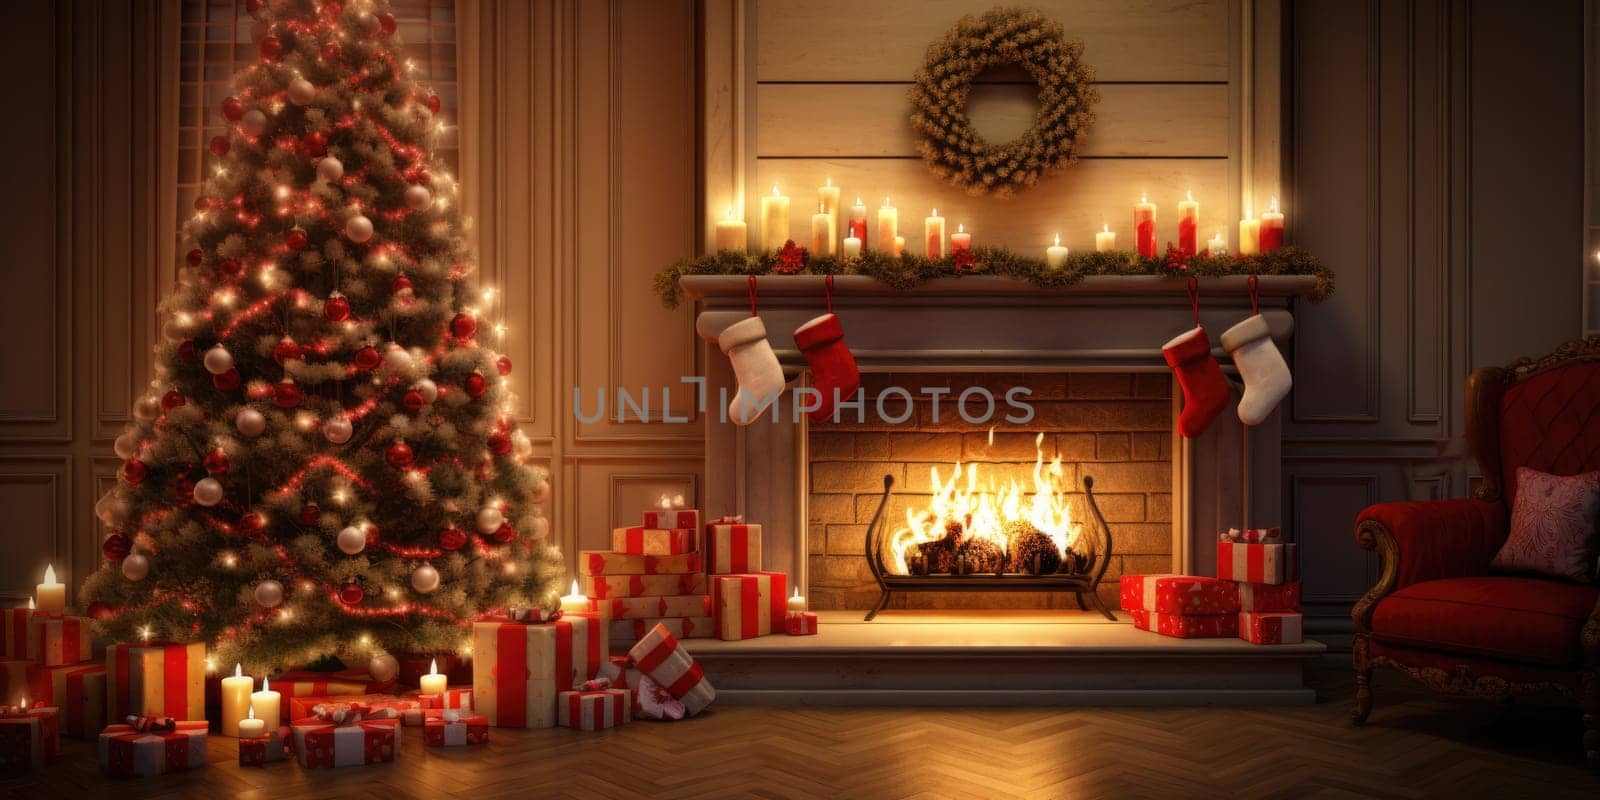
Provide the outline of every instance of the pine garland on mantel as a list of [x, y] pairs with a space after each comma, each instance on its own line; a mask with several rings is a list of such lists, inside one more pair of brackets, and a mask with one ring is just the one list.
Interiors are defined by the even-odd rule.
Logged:
[[891, 287], [906, 291], [935, 278], [978, 276], [1012, 277], [1045, 289], [1072, 286], [1086, 277], [1101, 275], [1134, 275], [1176, 277], [1210, 277], [1252, 275], [1314, 275], [1318, 280], [1310, 299], [1320, 302], [1334, 291], [1334, 275], [1318, 258], [1301, 248], [1291, 246], [1247, 257], [1231, 254], [1214, 258], [1201, 253], [1185, 259], [1173, 248], [1164, 259], [1142, 258], [1130, 251], [1072, 253], [1062, 268], [1049, 268], [1043, 259], [1030, 257], [1002, 248], [976, 247], [958, 268], [955, 256], [931, 259], [906, 253], [898, 258], [877, 249], [848, 260], [838, 256], [815, 257], [796, 247], [784, 253], [753, 254], [728, 249], [696, 258], [680, 259], [657, 273], [653, 288], [665, 307], [674, 309], [683, 301], [679, 279], [686, 275], [861, 275], [874, 278]]

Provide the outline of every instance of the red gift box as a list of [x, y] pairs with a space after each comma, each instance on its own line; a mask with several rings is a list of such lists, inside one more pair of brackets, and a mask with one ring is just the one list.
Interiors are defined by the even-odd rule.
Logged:
[[34, 661], [15, 658], [0, 658], [0, 706], [16, 706], [28, 701], [35, 701], [41, 693], [39, 668]]
[[291, 726], [294, 753], [303, 768], [331, 768], [391, 762], [397, 757], [399, 750], [397, 737], [399, 722], [397, 718], [367, 719], [347, 724], [337, 725], [317, 717], [294, 720]]
[[104, 664], [79, 664], [44, 668], [38, 672], [36, 703], [59, 708], [61, 733], [80, 738], [94, 738], [106, 725], [107, 669]]
[[368, 670], [355, 668], [338, 671], [291, 670], [271, 679], [271, 687], [282, 695], [283, 701], [280, 705], [281, 721], [286, 722], [305, 716], [293, 713], [295, 698], [317, 698], [323, 701], [330, 697], [344, 697], [360, 695], [384, 695], [395, 689], [395, 681], [377, 681], [371, 678]]
[[[317, 706], [352, 705], [359, 705], [379, 713], [391, 711], [397, 717], [411, 710], [419, 710], [424, 707], [421, 700], [414, 698], [398, 698], [392, 695], [380, 694], [355, 695], [301, 696], [287, 698], [287, 702], [280, 705], [289, 709], [290, 718], [296, 720], [317, 716]], [[275, 682], [270, 685], [276, 690], [279, 684]]]
[[601, 730], [619, 726], [631, 720], [632, 701], [629, 690], [622, 688], [612, 688], [587, 691], [572, 691], [562, 692], [558, 701], [560, 725], [578, 730]]
[[813, 612], [790, 612], [785, 616], [786, 634], [795, 636], [814, 635], [818, 633], [818, 615]]
[[1303, 615], [1297, 612], [1261, 612], [1243, 611], [1238, 614], [1238, 637], [1254, 644], [1297, 644], [1303, 642]]
[[696, 529], [655, 529], [642, 526], [613, 529], [612, 542], [613, 550], [619, 553], [637, 555], [656, 555], [661, 556], [685, 554], [696, 550]]
[[647, 575], [641, 574], [584, 576], [579, 579], [580, 593], [595, 600], [606, 600], [618, 598], [632, 598], [706, 594], [706, 577], [704, 573], [692, 573]]
[[714, 575], [723, 574], [744, 574], [760, 572], [762, 568], [762, 526], [758, 524], [731, 523], [715, 521], [706, 525], [706, 571]]
[[715, 691], [704, 675], [703, 669], [681, 646], [677, 639], [663, 626], [657, 625], [630, 650], [629, 655], [640, 671], [680, 701], [691, 716], [706, 708], [715, 698]]
[[672, 510], [651, 509], [643, 511], [643, 527], [658, 529], [684, 529], [697, 530], [699, 526], [700, 511], [695, 509], [676, 509]]
[[285, 761], [292, 750], [292, 730], [288, 725], [268, 730], [265, 736], [238, 739], [239, 751], [239, 765], [244, 766], [262, 766], [271, 762]]
[[28, 608], [10, 608], [0, 610], [0, 625], [3, 625], [3, 640], [0, 640], [0, 656], [9, 658], [26, 659], [33, 658], [30, 651], [29, 622], [37, 612]]
[[82, 617], [36, 613], [28, 621], [29, 652], [34, 660], [47, 667], [78, 664], [93, 659], [92, 620]]
[[0, 777], [17, 777], [54, 761], [60, 750], [58, 708], [39, 706], [34, 708], [24, 709], [9, 707], [0, 712]]
[[204, 766], [207, 762], [206, 754], [208, 721], [202, 720], [170, 721], [171, 729], [153, 729], [141, 731], [131, 724], [108, 725], [99, 735], [99, 757], [102, 770], [111, 777], [149, 777]]
[[1277, 612], [1299, 611], [1300, 607], [1301, 585], [1300, 581], [1295, 581], [1276, 585], [1260, 583], [1238, 583], [1240, 611]]
[[1136, 628], [1178, 638], [1226, 638], [1238, 635], [1238, 614], [1195, 616], [1184, 616], [1137, 610], [1131, 610], [1131, 615]]
[[785, 616], [787, 612], [786, 574], [779, 572], [764, 572], [751, 574], [712, 576], [713, 622], [718, 638], [725, 640], [741, 640], [769, 634], [785, 629]]
[[609, 619], [621, 620], [644, 619], [656, 617], [701, 617], [713, 614], [711, 597], [704, 594], [646, 597], [620, 597], [605, 601], [591, 600], [591, 608], [599, 610]]
[[698, 638], [715, 638], [715, 628], [711, 616], [692, 617], [651, 618], [627, 620], [614, 620], [609, 623], [609, 638], [616, 641], [636, 642], [658, 625], [662, 625], [677, 639]]
[[456, 710], [439, 709], [439, 715], [429, 715], [423, 724], [425, 745], [431, 747], [444, 747], [486, 744], [489, 724], [487, 717], [480, 715], [463, 715]]
[[472, 687], [468, 687], [448, 687], [444, 693], [425, 694], [415, 690], [406, 695], [406, 699], [416, 701], [420, 706], [400, 712], [404, 726], [422, 725], [427, 718], [439, 716], [438, 712], [449, 710], [470, 712], [473, 708]]
[[132, 715], [160, 716], [180, 720], [205, 720], [205, 644], [150, 642], [135, 644], [114, 644], [107, 649], [108, 719], [117, 720]]
[[1277, 528], [1240, 531], [1235, 529], [1220, 535], [1217, 547], [1217, 578], [1250, 583], [1281, 584], [1299, 580], [1297, 545], [1282, 542]]
[[1188, 616], [1201, 615], [1232, 614], [1240, 610], [1238, 585], [1233, 582], [1207, 577], [1159, 574], [1155, 575], [1125, 575], [1120, 578], [1120, 603], [1124, 610], [1139, 610]]
[[580, 576], [680, 574], [702, 572], [703, 561], [701, 553], [693, 552], [674, 555], [645, 555], [596, 551], [580, 551], [578, 562]]
[[523, 623], [504, 618], [493, 618], [477, 622], [473, 625], [473, 709], [487, 717], [490, 724], [502, 727], [530, 728], [553, 727], [557, 724], [557, 695], [592, 677], [609, 656], [603, 621], [597, 614], [568, 613], [552, 623]]

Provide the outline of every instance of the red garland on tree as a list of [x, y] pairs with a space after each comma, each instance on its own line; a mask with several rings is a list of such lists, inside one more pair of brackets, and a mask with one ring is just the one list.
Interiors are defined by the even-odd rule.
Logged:
[[795, 274], [804, 268], [806, 253], [805, 249], [798, 246], [793, 239], [788, 239], [778, 254], [778, 262], [773, 268], [775, 272], [782, 274]]

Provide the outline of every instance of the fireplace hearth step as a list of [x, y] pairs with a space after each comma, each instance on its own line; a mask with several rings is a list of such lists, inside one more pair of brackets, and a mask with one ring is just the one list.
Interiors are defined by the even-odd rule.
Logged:
[[1315, 702], [1315, 692], [1303, 682], [1304, 665], [1327, 649], [1315, 640], [1295, 645], [1258, 646], [1236, 639], [1175, 639], [1135, 629], [1124, 618], [1110, 623], [1098, 614], [1079, 612], [887, 611], [868, 624], [855, 612], [820, 612], [819, 634], [805, 637], [771, 636], [741, 641], [685, 640], [684, 645], [703, 666], [722, 703], [780, 705], [1030, 706], [1175, 705], [1301, 705]]

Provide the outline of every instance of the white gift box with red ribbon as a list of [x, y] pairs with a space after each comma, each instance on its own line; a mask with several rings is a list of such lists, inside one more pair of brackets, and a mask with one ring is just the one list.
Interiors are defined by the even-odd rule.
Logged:
[[697, 714], [715, 700], [715, 690], [705, 677], [702, 667], [682, 648], [680, 644], [664, 626], [657, 625], [629, 651], [629, 655], [639, 670], [675, 698], [681, 701], [689, 715]]

